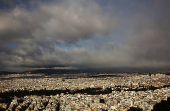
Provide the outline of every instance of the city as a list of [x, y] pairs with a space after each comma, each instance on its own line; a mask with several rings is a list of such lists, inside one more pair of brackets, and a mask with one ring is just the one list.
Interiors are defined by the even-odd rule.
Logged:
[[[1, 75], [1, 95], [2, 95], [8, 92], [12, 91], [14, 94], [11, 100], [7, 103], [3, 103], [3, 98], [5, 102], [5, 99], [1, 96], [0, 100], [1, 99], [0, 107], [5, 110], [11, 111], [15, 110], [16, 111], [20, 111], [24, 110], [29, 111], [33, 110], [36, 111], [58, 111], [56, 110], [63, 111], [96, 111], [127, 111], [131, 107], [141, 108], [144, 111], [151, 111], [156, 103], [160, 103], [163, 100], [167, 100], [168, 97], [170, 97], [170, 75], [163, 74], [157, 73], [159, 74], [139, 74], [135, 73], [129, 74], [122, 73], [116, 74], [96, 74], [91, 77], [90, 75], [85, 73], [83, 74], [70, 74], [72, 78], [68, 78], [69, 74], [63, 74], [64, 75], [54, 74], [49, 75], [45, 74], [17, 74]], [[89, 89], [92, 92], [88, 92]], [[7, 93], [12, 96], [11, 93]], [[27, 94], [29, 95], [24, 95], [23, 93]], [[23, 91], [28, 91], [27, 93]]]

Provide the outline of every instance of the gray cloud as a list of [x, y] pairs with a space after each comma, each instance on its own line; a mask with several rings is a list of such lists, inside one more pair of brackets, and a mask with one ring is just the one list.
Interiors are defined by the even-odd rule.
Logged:
[[73, 1], [66, 1], [59, 3], [52, 2], [52, 3], [47, 4], [39, 3], [35, 9], [30, 11], [26, 9], [19, 7], [14, 8], [14, 9], [9, 12], [5, 12], [1, 14], [0, 18], [1, 22], [0, 27], [0, 32], [1, 40], [6, 40], [10, 39], [10, 41], [15, 39], [19, 39], [18, 41], [22, 40], [23, 39], [31, 39], [38, 43], [43, 41], [44, 38], [47, 43], [47, 41], [57, 43], [59, 40], [67, 42], [73, 42], [76, 40], [85, 38], [89, 38], [93, 35], [98, 33], [101, 34], [107, 34], [110, 30], [110, 28], [117, 25], [117, 18], [111, 17], [108, 13], [104, 12], [100, 6], [97, 3], [93, 2], [86, 3], [88, 5], [84, 6], [84, 2], [81, 0], [79, 1], [75, 0]]
[[[119, 23], [123, 22], [124, 18], [119, 18], [120, 13], [114, 13], [113, 9], [108, 6], [103, 7], [94, 1], [72, 0], [73, 1], [65, 0], [63, 1], [46, 3], [36, 2], [36, 7], [30, 10], [16, 5], [12, 10], [4, 11], [5, 10], [0, 11], [0, 65], [1, 65], [0, 70], [14, 70], [19, 71], [36, 69], [34, 67], [59, 66], [68, 66], [82, 68], [80, 67], [107, 68], [117, 68], [124, 67], [137, 68], [142, 67], [153, 68], [168, 67], [170, 64], [170, 52], [169, 48], [170, 34], [170, 22], [169, 24], [170, 15], [168, 14], [170, 1], [166, 0], [163, 2], [159, 0], [155, 0], [152, 6], [141, 7], [139, 13], [133, 15], [127, 19], [126, 23], [129, 22], [129, 27], [128, 31], [124, 31], [124, 26], [119, 27]], [[97, 35], [104, 36], [103, 41], [115, 28], [127, 34], [121, 43], [116, 43], [116, 41], [112, 41], [94, 46], [93, 45], [89, 48], [78, 47], [70, 50], [54, 46], [67, 45], [73, 45], [80, 41], [87, 39], [90, 39]], [[119, 12], [123, 13], [123, 9]]]
[[[75, 0], [71, 1], [67, 0], [63, 0], [65, 1], [44, 3], [40, 2], [34, 2], [35, 7], [33, 9], [29, 10], [20, 5], [19, 6], [15, 6], [10, 10], [4, 11], [6, 10], [0, 10], [0, 38], [2, 46], [0, 46], [1, 58], [2, 62], [0, 64], [10, 67], [7, 69], [16, 69], [11, 67], [13, 66], [17, 67], [22, 66], [41, 66], [42, 64], [47, 65], [55, 65], [61, 64], [65, 65], [69, 64], [70, 59], [75, 59], [69, 57], [71, 53], [65, 52], [61, 49], [55, 48], [54, 45], [59, 44], [75, 44], [79, 40], [84, 39], [88, 39], [92, 37], [97, 34], [106, 35], [113, 29], [111, 28], [117, 27], [117, 17], [114, 17], [109, 14], [111, 10], [109, 10], [106, 12], [102, 9], [104, 8], [100, 6], [95, 2], [91, 1]], [[11, 44], [9, 43], [15, 44], [15, 48], [12, 48], [13, 46], [6, 47], [6, 44]], [[0, 68], [4, 70], [4, 67]]]
[[[16, 66], [14, 67], [29, 66], [34, 67], [39, 66], [43, 67], [53, 65], [70, 66], [82, 68], [87, 68], [91, 67], [96, 68], [105, 68], [118, 67], [122, 67], [126, 66], [131, 62], [131, 58], [127, 56], [128, 57], [124, 58], [124, 55], [126, 55], [127, 51], [126, 47], [116, 46], [114, 46], [114, 43], [109, 43], [105, 45], [100, 47], [100, 50], [96, 49], [94, 50], [90, 50], [83, 48], [76, 48], [71, 51], [64, 49], [58, 48], [54, 48], [53, 52], [42, 50], [41, 55], [29, 55], [29, 50], [25, 51], [21, 49], [16, 50], [18, 51], [18, 55], [9, 56], [8, 58], [3, 55], [2, 56], [4, 60], [2, 61], [8, 66]], [[31, 50], [31, 51], [36, 52], [35, 50]]]
[[8, 7], [14, 8], [15, 6], [12, 0], [3, 0], [4, 3], [8, 5], [10, 6]]
[[166, 0], [162, 1], [158, 0], [155, 0], [152, 8], [147, 7], [141, 15], [137, 14], [133, 22], [133, 30], [131, 31], [130, 38], [128, 38], [127, 43], [131, 49], [131, 53], [133, 54], [137, 66], [148, 67], [168, 67], [170, 64], [170, 51], [169, 47], [170, 39], [170, 22], [169, 24], [170, 14], [169, 15], [170, 6], [169, 8], [170, 1]]

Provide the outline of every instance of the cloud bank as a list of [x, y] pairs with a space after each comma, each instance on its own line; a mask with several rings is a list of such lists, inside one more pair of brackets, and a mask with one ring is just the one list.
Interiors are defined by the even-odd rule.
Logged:
[[[125, 15], [128, 11], [120, 7], [116, 7], [115, 3], [103, 5], [95, 1], [86, 0], [58, 0], [60, 1], [40, 2], [31, 2], [33, 7], [29, 8], [20, 5], [16, 5], [10, 1], [11, 9], [4, 9], [0, 10], [0, 66], [1, 64], [0, 70], [15, 71], [33, 70], [37, 67], [60, 66], [65, 66], [81, 68], [122, 68], [126, 67], [133, 68], [145, 67], [150, 68], [154, 68], [169, 67], [170, 63], [170, 51], [169, 47], [170, 39], [170, 22], [169, 24], [170, 14], [167, 13], [170, 9], [169, 6], [170, 2], [167, 0], [162, 1], [158, 0], [154, 0], [149, 6], [147, 2], [142, 4], [138, 11], [129, 15]], [[91, 40], [91, 45], [89, 49], [86, 45], [79, 44], [86, 40]], [[99, 36], [102, 37], [101, 41], [108, 41], [101, 44], [96, 43]], [[121, 42], [116, 41], [119, 36], [122, 36], [121, 33], [125, 33]], [[71, 49], [62, 47], [63, 45], [68, 47], [71, 46], [77, 46], [78, 43], [81, 47], [76, 47]], [[117, 33], [116, 37], [113, 33]], [[119, 33], [115, 31], [117, 29]]]

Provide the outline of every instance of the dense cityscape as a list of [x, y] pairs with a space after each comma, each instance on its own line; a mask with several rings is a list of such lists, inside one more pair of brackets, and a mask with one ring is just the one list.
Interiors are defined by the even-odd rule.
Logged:
[[170, 47], [170, 0], [0, 0], [0, 111], [170, 111]]
[[24, 74], [17, 74], [1, 75], [1, 88], [0, 107], [2, 110], [13, 111], [75, 111], [126, 111], [132, 107], [139, 108], [144, 111], [152, 111], [155, 104], [159, 103], [164, 100], [167, 100], [168, 97], [170, 97], [170, 76], [165, 74], [139, 74], [135, 73], [129, 74], [124, 73], [114, 74], [95, 74], [91, 75], [87, 73], [77, 74], [49, 74], [51, 75], [43, 74], [33, 74], [28, 73]]

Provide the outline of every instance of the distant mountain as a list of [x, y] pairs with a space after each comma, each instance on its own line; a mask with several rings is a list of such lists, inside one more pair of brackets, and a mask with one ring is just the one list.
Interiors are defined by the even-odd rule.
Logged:
[[154, 69], [148, 68], [88, 68], [72, 69], [58, 69], [50, 68], [47, 68], [43, 69], [39, 69], [30, 71], [20, 72], [14, 72], [4, 71], [0, 71], [1, 76], [3, 74], [9, 74], [22, 73], [26, 74], [25, 73], [29, 72], [33, 74], [41, 73], [48, 74], [71, 74], [86, 73], [95, 73], [93, 74], [100, 73], [141, 73], [141, 74], [145, 73], [149, 74], [148, 73], [154, 74], [152, 73], [159, 73], [170, 74], [170, 69], [165, 68], [159, 69], [152, 68]]
[[5, 74], [16, 74], [17, 72], [4, 71], [0, 71], [0, 75]]

